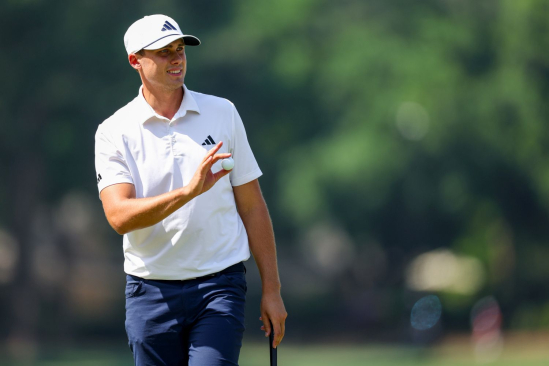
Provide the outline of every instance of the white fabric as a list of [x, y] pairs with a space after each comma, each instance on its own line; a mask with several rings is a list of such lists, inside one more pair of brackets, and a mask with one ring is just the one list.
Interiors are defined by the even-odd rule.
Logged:
[[[156, 196], [188, 184], [205, 155], [214, 145], [203, 145], [210, 135], [215, 142], [224, 141], [219, 153], [232, 151], [235, 164], [230, 174], [222, 178], [207, 192], [197, 197], [156, 225], [125, 234], [123, 240], [126, 273], [149, 279], [188, 279], [214, 273], [250, 257], [247, 234], [236, 208], [232, 186], [242, 185], [256, 179], [262, 174], [249, 145], [242, 121], [234, 105], [228, 100], [190, 91], [184, 86], [184, 96], [179, 110], [171, 121], [156, 114], [143, 97], [141, 87], [136, 98], [98, 126], [96, 135], [95, 158], [99, 192], [106, 187], [118, 183], [132, 183], [135, 187], [137, 198]], [[220, 160], [211, 168], [214, 173], [222, 169]]]
[[136, 21], [129, 27], [124, 36], [124, 44], [128, 54], [135, 53], [143, 49], [152, 50], [161, 48], [174, 41], [180, 38], [184, 39], [186, 45], [195, 46], [200, 44], [200, 40], [194, 36], [183, 34], [178, 24], [171, 17], [159, 14], [144, 17]]

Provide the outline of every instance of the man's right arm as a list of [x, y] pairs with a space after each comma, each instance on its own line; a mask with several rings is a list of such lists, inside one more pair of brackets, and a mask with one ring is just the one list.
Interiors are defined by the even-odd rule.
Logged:
[[188, 185], [154, 197], [136, 198], [135, 185], [128, 183], [114, 184], [103, 189], [100, 194], [106, 216], [109, 223], [117, 233], [122, 234], [154, 225], [161, 221], [180, 208], [197, 196], [207, 191], [221, 178], [231, 171], [222, 170], [214, 174], [211, 171], [212, 165], [219, 160], [229, 157], [230, 153], [215, 154], [224, 143], [220, 142], [207, 153]]

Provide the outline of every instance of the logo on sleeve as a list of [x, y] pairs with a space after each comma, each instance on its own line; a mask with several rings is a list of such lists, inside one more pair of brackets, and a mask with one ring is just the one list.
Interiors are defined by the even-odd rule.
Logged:
[[98, 174], [97, 180], [97, 184], [99, 184], [99, 182], [100, 182], [102, 178], [100, 174]]
[[208, 135], [208, 136], [204, 142], [203, 141], [202, 146], [207, 145], [215, 145], [216, 143], [210, 135]]

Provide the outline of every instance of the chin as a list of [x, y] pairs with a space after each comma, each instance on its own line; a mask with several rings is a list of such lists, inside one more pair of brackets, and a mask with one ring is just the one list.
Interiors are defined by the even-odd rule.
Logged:
[[183, 87], [184, 81], [185, 80], [180, 80], [182, 81], [172, 81], [168, 83], [165, 84], [165, 88], [171, 90], [176, 90]]

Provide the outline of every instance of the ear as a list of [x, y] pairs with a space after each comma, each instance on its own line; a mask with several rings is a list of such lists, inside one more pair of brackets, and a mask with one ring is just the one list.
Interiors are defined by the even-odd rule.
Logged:
[[137, 56], [137, 55], [133, 53], [128, 55], [128, 60], [130, 64], [134, 69], [138, 70], [142, 68], [140, 61]]

